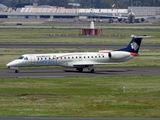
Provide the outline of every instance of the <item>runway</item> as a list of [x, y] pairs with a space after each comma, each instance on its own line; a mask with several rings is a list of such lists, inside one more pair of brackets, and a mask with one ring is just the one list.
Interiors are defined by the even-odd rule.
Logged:
[[14, 73], [14, 70], [9, 69], [1, 70], [0, 71], [0, 77], [3, 78], [50, 78], [67, 77], [85, 76], [101, 77], [99, 76], [143, 76], [141, 75], [148, 76], [154, 76], [159, 75], [160, 71], [160, 67], [110, 67], [106, 68], [95, 68], [95, 73], [91, 73], [86, 69], [84, 69], [84, 72], [78, 72], [73, 68], [62, 68], [44, 69], [23, 69], [18, 69], [21, 71], [18, 73]]

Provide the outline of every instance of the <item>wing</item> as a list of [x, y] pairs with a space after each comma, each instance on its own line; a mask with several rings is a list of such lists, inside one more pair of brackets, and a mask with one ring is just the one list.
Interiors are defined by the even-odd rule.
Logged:
[[142, 18], [146, 19], [155, 18], [157, 16], [135, 16], [135, 19], [142, 19]]
[[81, 62], [76, 62], [72, 63], [73, 67], [85, 67], [98, 65], [111, 64], [121, 64], [119, 63], [104, 63], [91, 61], [85, 61], [87, 62], [83, 61], [79, 61]]

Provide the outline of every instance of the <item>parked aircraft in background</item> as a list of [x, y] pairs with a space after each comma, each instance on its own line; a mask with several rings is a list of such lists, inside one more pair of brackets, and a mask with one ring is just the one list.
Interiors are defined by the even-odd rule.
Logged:
[[111, 15], [102, 15], [96, 14], [93, 16], [91, 17], [95, 18], [93, 17], [102, 18], [109, 18], [113, 20], [113, 23], [115, 18], [118, 22], [131, 23], [141, 23], [146, 21], [147, 19], [156, 18], [156, 16], [147, 16], [137, 15], [139, 16], [136, 15], [132, 12], [128, 13], [127, 15], [123, 15], [119, 13], [115, 13]]
[[18, 67], [27, 66], [59, 66], [77, 68], [75, 69], [82, 73], [84, 68], [88, 68], [89, 71], [93, 73], [94, 71], [94, 70], [93, 66], [97, 65], [110, 64], [115, 64], [124, 62], [131, 59], [138, 55], [138, 53], [141, 43], [142, 39], [151, 36], [141, 35], [139, 36], [132, 36], [132, 40], [131, 41], [126, 48], [124, 48], [116, 50], [101, 50], [98, 52], [87, 52], [69, 53], [59, 53], [41, 54], [25, 54], [21, 56], [17, 59], [10, 62], [5, 66], [9, 67], [7, 68], [14, 69], [16, 74], [19, 72]]
[[131, 12], [126, 16], [121, 16], [123, 15], [114, 17], [115, 18], [120, 22], [133, 23], [140, 23], [144, 22], [148, 19], [157, 17], [155, 16], [140, 16], [142, 15], [137, 16], [132, 12]]

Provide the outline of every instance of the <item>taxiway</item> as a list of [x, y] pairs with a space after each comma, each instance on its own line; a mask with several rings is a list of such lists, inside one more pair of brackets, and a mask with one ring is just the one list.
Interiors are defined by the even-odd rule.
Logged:
[[95, 68], [95, 73], [91, 73], [86, 69], [84, 69], [84, 72], [78, 72], [73, 68], [62, 68], [44, 69], [24, 69], [20, 69], [20, 72], [18, 73], [14, 73], [14, 70], [9, 69], [1, 70], [0, 71], [0, 77], [3, 78], [46, 78], [51, 77], [49, 78], [67, 77], [85, 76], [93, 76], [97, 77], [102, 76], [141, 76], [143, 75], [148, 76], [152, 76], [159, 75], [160, 71], [160, 67], [108, 67], [106, 68]]

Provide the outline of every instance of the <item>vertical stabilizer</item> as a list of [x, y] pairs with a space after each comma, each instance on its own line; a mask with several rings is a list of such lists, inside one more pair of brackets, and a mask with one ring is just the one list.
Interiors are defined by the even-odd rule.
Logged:
[[118, 51], [125, 51], [129, 52], [138, 53], [141, 43], [142, 39], [147, 37], [151, 37], [150, 36], [142, 35], [136, 36], [132, 35], [132, 40], [131, 41], [126, 48], [119, 49]]

